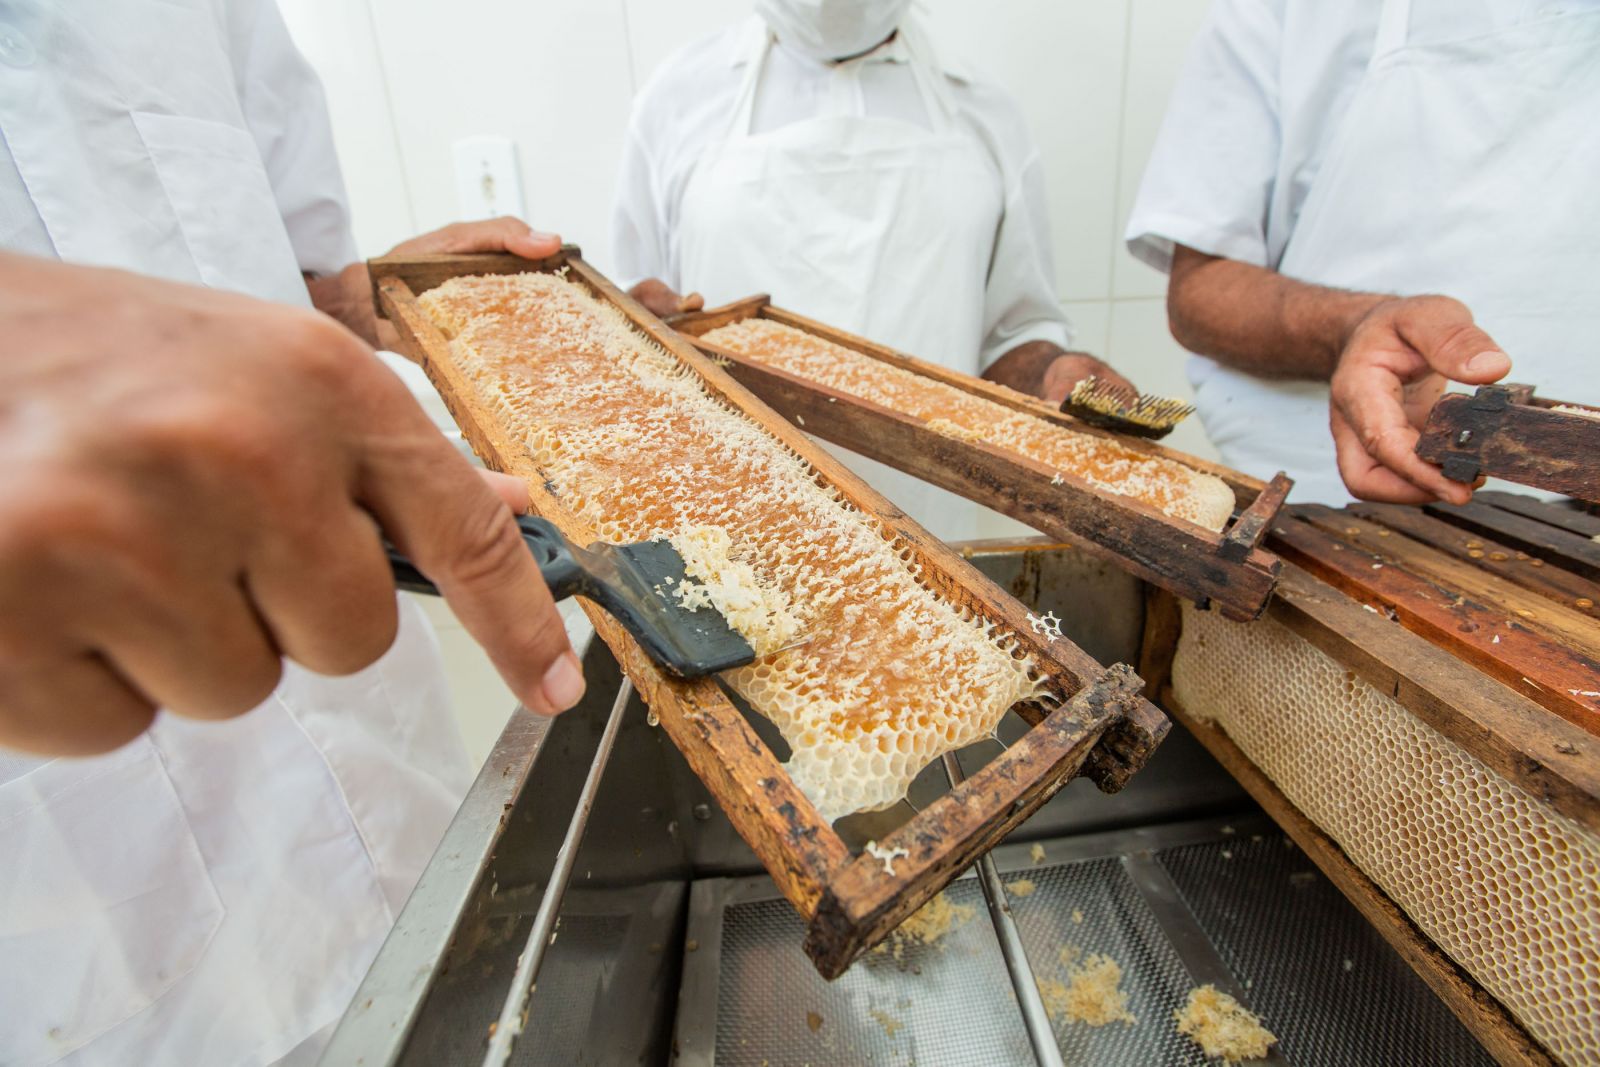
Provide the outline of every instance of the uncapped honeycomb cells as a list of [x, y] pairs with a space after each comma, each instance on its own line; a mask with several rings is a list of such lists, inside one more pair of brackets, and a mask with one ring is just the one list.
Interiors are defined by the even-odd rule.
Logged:
[[704, 340], [763, 364], [923, 421], [931, 430], [964, 440], [978, 441], [1019, 454], [1059, 472], [1077, 478], [1105, 492], [1132, 497], [1168, 515], [1219, 532], [1231, 516], [1236, 498], [1223, 480], [1172, 460], [1137, 451], [1101, 436], [1077, 432], [771, 320], [750, 318], [708, 331]]
[[635, 329], [622, 314], [559, 275], [525, 274], [456, 278], [422, 295], [421, 305], [450, 341], [452, 357], [509, 436], [521, 442], [557, 497], [607, 541], [617, 544], [668, 538], [685, 554], [692, 586], [679, 600], [721, 607], [762, 658], [723, 677], [753, 708], [774, 722], [792, 750], [787, 771], [826, 819], [895, 804], [921, 768], [943, 753], [989, 736], [1006, 710], [1020, 701], [1053, 698], [1012, 634], [964, 612], [926, 587], [912, 551], [847, 502], [802, 459], [747, 417], [710, 394], [697, 376]]
[[1553, 1054], [1567, 1065], [1600, 1065], [1600, 837], [1527, 794], [1275, 620], [1239, 625], [1187, 606], [1171, 678], [1178, 704], [1195, 718], [1218, 724], [1243, 753], [1437, 944], [1509, 1010]]

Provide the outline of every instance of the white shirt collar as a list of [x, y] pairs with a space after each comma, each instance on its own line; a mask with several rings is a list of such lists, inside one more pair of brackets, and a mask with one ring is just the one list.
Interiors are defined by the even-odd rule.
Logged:
[[[743, 67], [757, 52], [771, 32], [764, 20], [758, 15], [752, 15], [745, 21], [728, 65], [735, 68]], [[874, 63], [908, 63], [909, 56], [901, 34], [896, 34], [892, 39], [851, 62]], [[958, 59], [947, 57], [940, 48], [934, 50], [938, 66], [945, 75], [958, 81], [967, 82], [974, 80], [969, 67]], [[784, 47], [781, 42], [776, 42], [777, 47]]]

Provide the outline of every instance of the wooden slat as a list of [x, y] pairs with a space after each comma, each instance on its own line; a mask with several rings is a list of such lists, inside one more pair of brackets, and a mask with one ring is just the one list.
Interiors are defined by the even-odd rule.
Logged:
[[[1274, 525], [1273, 544], [1287, 558], [1363, 602], [1381, 604], [1383, 610], [1393, 612], [1403, 626], [1456, 653], [1467, 662], [1552, 711], [1591, 732], [1600, 733], [1600, 697], [1583, 695], [1600, 691], [1600, 664], [1593, 656], [1552, 641], [1493, 601], [1485, 603], [1394, 563], [1395, 545], [1387, 545], [1388, 556], [1376, 554], [1362, 545], [1340, 539], [1357, 536], [1328, 532], [1358, 524], [1360, 520], [1323, 508], [1295, 508], [1295, 512], [1314, 521], [1284, 520]], [[1495, 598], [1521, 593], [1506, 582]], [[1400, 534], [1392, 534], [1386, 543], [1401, 540]]]
[[1600, 622], [1576, 610], [1557, 603], [1476, 566], [1474, 560], [1460, 561], [1404, 534], [1391, 531], [1384, 537], [1385, 528], [1348, 511], [1336, 511], [1313, 506], [1297, 512], [1297, 517], [1314, 525], [1350, 546], [1372, 553], [1388, 565], [1398, 566], [1445, 589], [1501, 610], [1509, 619], [1585, 654], [1600, 655]]
[[1474, 501], [1487, 504], [1561, 529], [1587, 539], [1600, 538], [1600, 516], [1555, 503], [1523, 495], [1493, 490], [1481, 490], [1474, 494]]
[[1169, 688], [1162, 703], [1234, 777], [1403, 958], [1485, 1048], [1503, 1067], [1554, 1067], [1555, 1061], [1515, 1020], [1510, 1013], [1432, 943], [1380, 887], [1353, 864], [1338, 844], [1301, 813], [1220, 728], [1193, 718], [1176, 701]]
[[1226, 531], [1220, 551], [1223, 559], [1242, 563], [1259, 546], [1265, 532], [1280, 510], [1294, 482], [1280, 471], [1249, 506]]
[[[1403, 628], [1398, 622], [1371, 610], [1292, 563], [1287, 563], [1270, 611], [1271, 616], [1351, 671], [1498, 774], [1567, 817], [1600, 834], [1600, 738], [1468, 666], [1450, 652]], [[1157, 669], [1141, 660], [1141, 675]]]
[[[1082, 481], [1010, 451], [932, 431], [921, 420], [774, 368], [702, 339], [696, 343], [757, 395], [810, 432], [1010, 516], [1050, 536], [1060, 538], [1143, 579], [1196, 601], [1212, 602], [1231, 619], [1257, 618], [1271, 595], [1278, 561], [1254, 544], [1288, 490], [1287, 478], [1256, 495], [1243, 532], [1232, 546], [1214, 532], [1165, 515], [1135, 499], [1105, 494]], [[764, 306], [762, 316], [792, 324], [810, 321]], [[707, 321], [720, 322], [752, 305], [748, 302], [715, 312]], [[930, 366], [896, 354], [896, 363]], [[941, 380], [961, 376], [941, 369]], [[865, 342], [851, 339], [858, 351]]]
[[1429, 504], [1426, 511], [1456, 525], [1494, 539], [1593, 580], [1600, 580], [1600, 543], [1540, 521], [1496, 507], [1474, 501], [1465, 505]]
[[1350, 513], [1373, 521], [1388, 529], [1402, 533], [1440, 551], [1538, 594], [1560, 605], [1595, 619], [1600, 619], [1600, 585], [1558, 567], [1536, 565], [1533, 556], [1430, 516], [1416, 508], [1382, 504], [1355, 504], [1347, 509]]
[[[594, 533], [560, 503], [525, 449], [506, 436], [492, 412], [482, 407], [451, 356], [449, 344], [418, 306], [407, 279], [430, 286], [459, 274], [564, 269], [569, 277], [626, 314], [635, 328], [659, 344], [699, 377], [710, 394], [737, 409], [813, 466], [854, 507], [879, 519], [887, 537], [896, 538], [927, 584], [949, 602], [1002, 628], [1068, 702], [1046, 717], [1040, 708], [1023, 705], [1016, 710], [1042, 722], [1024, 737], [1035, 740], [1000, 761], [1006, 780], [1030, 796], [1055, 792], [1083, 766], [1106, 789], [1118, 788], [1144, 763], [1170, 725], [1150, 703], [1119, 689], [1116, 701], [1104, 700], [1106, 670], [1071, 642], [1034, 633], [1026, 609], [758, 402], [752, 395], [570, 251], [538, 266], [510, 256], [427, 258], [420, 262], [376, 260], [372, 265], [381, 309], [428, 372], [472, 445], [490, 466], [518, 475], [529, 485], [533, 507], [581, 543]], [[852, 907], [849, 887], [834, 886], [834, 879], [853, 867], [848, 851], [712, 679], [687, 684], [664, 675], [612, 618], [585, 602], [586, 611], [666, 730], [776, 880], [780, 890], [802, 915], [814, 919], [823, 898]], [[902, 830], [923, 835], [940, 858], [919, 877], [936, 882], [975, 858], [991, 830], [1013, 826], [1023, 808], [999, 801], [992, 787], [976, 776], [955, 793], [965, 811], [981, 814], [977, 823], [920, 813]], [[924, 899], [935, 891], [909, 872], [889, 887], [894, 892]], [[888, 931], [844, 931], [851, 944]], [[1069, 712], [1097, 699], [1093, 717]]]

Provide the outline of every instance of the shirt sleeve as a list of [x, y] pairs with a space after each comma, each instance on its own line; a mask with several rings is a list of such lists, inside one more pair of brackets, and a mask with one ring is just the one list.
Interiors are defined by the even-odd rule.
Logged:
[[985, 294], [985, 334], [980, 365], [985, 368], [1014, 347], [1033, 341], [1049, 341], [1063, 348], [1071, 348], [1075, 334], [1057, 295], [1049, 223], [1045, 180], [1041, 161], [1030, 139], [1026, 146], [1025, 163], [1009, 183]]
[[313, 69], [296, 48], [274, 0], [247, 0], [226, 4], [230, 54], [233, 62], [237, 91], [247, 125], [256, 143], [301, 271], [317, 274], [335, 273], [359, 258], [351, 228], [350, 214], [322, 86]]
[[658, 278], [676, 289], [678, 280], [670, 275], [669, 225], [661, 191], [662, 178], [639, 129], [640, 115], [636, 106], [625, 137], [612, 212], [612, 266], [618, 285], [627, 290], [645, 279]]
[[1216, 0], [1188, 54], [1170, 100], [1125, 233], [1130, 253], [1158, 270], [1169, 271], [1175, 242], [1209, 254], [1268, 267], [1267, 221], [1280, 155], [1279, 73], [1282, 47], [1284, 0]]

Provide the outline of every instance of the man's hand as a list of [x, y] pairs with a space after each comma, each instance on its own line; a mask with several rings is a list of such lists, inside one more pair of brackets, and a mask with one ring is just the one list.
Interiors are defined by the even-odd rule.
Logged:
[[369, 664], [391, 645], [397, 626], [392, 576], [380, 543], [380, 528], [435, 581], [518, 696], [533, 710], [553, 714], [578, 700], [582, 677], [548, 592], [501, 496], [442, 438], [402, 385], [357, 338], [322, 315], [119, 272], [85, 269], [0, 253], [0, 744], [47, 754], [88, 754], [119, 746], [145, 729], [158, 705], [197, 719], [237, 715], [260, 703], [278, 683], [281, 655], [323, 673], [348, 673]]
[[[535, 230], [526, 223], [511, 216], [488, 220], [455, 223], [399, 243], [387, 255], [462, 254], [505, 251], [534, 261], [555, 255], [561, 248], [561, 237]], [[389, 322], [378, 319], [372, 303], [371, 280], [365, 262], [352, 263], [337, 275], [321, 278], [306, 278], [308, 291], [316, 308], [348, 327], [369, 344], [394, 351], [398, 337]]]
[[1137, 398], [1139, 393], [1134, 385], [1102, 360], [1084, 353], [1071, 352], [1060, 356], [1050, 363], [1045, 373], [1040, 394], [1042, 398], [1057, 406], [1067, 399], [1080, 381], [1094, 376], [1111, 391], [1121, 394], [1130, 406]]
[[658, 279], [652, 278], [640, 282], [629, 290], [629, 295], [642, 304], [653, 314], [663, 319], [673, 315], [701, 310], [704, 306], [703, 297], [697, 292], [682, 296]]
[[1130, 398], [1137, 396], [1137, 389], [1125, 378], [1103, 361], [1087, 353], [1067, 351], [1048, 341], [1033, 341], [1019, 345], [1002, 355], [982, 375], [986, 379], [1058, 405], [1066, 399], [1079, 381], [1094, 375], [1113, 389], [1126, 392]]
[[1462, 505], [1471, 499], [1472, 486], [1446, 479], [1439, 468], [1420, 459], [1414, 451], [1421, 429], [1449, 379], [1473, 386], [1498, 381], [1510, 371], [1511, 360], [1485, 332], [1477, 327], [1467, 306], [1443, 295], [1388, 299], [1371, 309], [1352, 330], [1331, 379], [1332, 398], [1330, 420], [1341, 476], [1353, 495], [1366, 499], [1418, 505], [1438, 499]]

